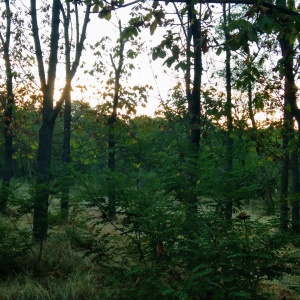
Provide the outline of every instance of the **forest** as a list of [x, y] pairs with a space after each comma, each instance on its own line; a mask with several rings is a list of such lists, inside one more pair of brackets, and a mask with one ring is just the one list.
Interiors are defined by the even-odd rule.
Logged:
[[[156, 299], [163, 300], [261, 299], [300, 300], [300, 197], [299, 157], [300, 149], [300, 109], [298, 102], [300, 55], [300, 2], [293, 0], [168, 0], [164, 1], [84, 0], [1, 0], [0, 5], [1, 18], [0, 23], [0, 155], [1, 182], [0, 191], [0, 300], [87, 299]], [[154, 115], [139, 113], [147, 111], [153, 101], [159, 103]], [[145, 84], [138, 80], [152, 77]], [[150, 72], [142, 68], [150, 65]], [[113, 24], [114, 32], [108, 29]]]

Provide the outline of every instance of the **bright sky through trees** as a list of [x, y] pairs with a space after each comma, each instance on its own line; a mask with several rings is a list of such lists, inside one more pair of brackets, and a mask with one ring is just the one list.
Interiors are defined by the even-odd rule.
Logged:
[[[177, 82], [184, 82], [183, 72], [175, 72], [163, 65], [165, 59], [152, 60], [151, 48], [157, 46], [161, 41], [169, 28], [162, 27], [158, 27], [151, 37], [149, 28], [142, 28], [139, 37], [143, 43], [143, 52], [131, 62], [136, 66], [130, 78], [128, 80], [121, 78], [121, 85], [150, 85], [154, 88], [149, 93], [148, 102], [146, 107], [137, 106], [137, 114], [147, 114], [153, 116], [155, 111], [159, 105], [161, 100], [165, 101], [168, 97], [168, 91], [175, 86]], [[110, 21], [98, 18], [97, 13], [91, 15], [90, 22], [85, 43], [85, 49], [81, 61], [82, 68], [79, 68], [73, 82], [73, 92], [72, 96], [73, 100], [83, 100], [89, 102], [92, 107], [103, 102], [97, 90], [105, 90], [105, 80], [103, 75], [102, 83], [85, 72], [91, 70], [95, 61], [100, 58], [95, 57], [89, 45], [93, 45], [103, 37], [108, 36], [111, 40], [112, 47], [115, 46], [118, 36], [118, 20], [121, 20], [123, 27], [127, 26], [132, 7], [129, 6], [112, 12], [112, 17]], [[219, 91], [224, 90], [224, 85], [219, 76], [212, 77], [224, 66], [224, 56], [215, 56], [216, 48], [212, 47], [203, 57], [203, 64], [204, 68], [202, 76], [202, 89], [208, 89], [212, 85]], [[64, 65], [62, 62], [59, 67], [58, 76], [59, 87], [63, 87], [65, 76]], [[167, 16], [174, 19], [176, 25], [172, 27], [172, 32], [180, 30], [180, 23], [175, 14]], [[217, 20], [220, 16], [220, 5], [210, 5]], [[27, 4], [17, 0], [17, 3], [21, 4], [25, 11], [29, 9]], [[175, 13], [173, 7], [170, 3], [167, 7], [168, 11]], [[109, 53], [107, 53], [107, 64], [108, 68], [112, 68], [109, 58]], [[31, 37], [27, 27], [23, 34], [28, 34], [29, 45]], [[40, 31], [47, 30], [47, 27], [41, 24]], [[59, 91], [56, 91], [56, 99], [58, 99]], [[81, 23], [83, 20], [83, 16], [81, 16]], [[39, 83], [35, 84], [38, 88]]]
[[[153, 87], [153, 90], [149, 91], [149, 98], [145, 108], [138, 104], [137, 115], [144, 114], [154, 116], [155, 111], [160, 104], [160, 96], [164, 101], [168, 94], [169, 89], [173, 87], [176, 83], [175, 75], [170, 74], [171, 72], [162, 66], [163, 60], [152, 61], [151, 48], [158, 45], [166, 31], [165, 28], [158, 28], [153, 36], [150, 35], [149, 29], [142, 29], [141, 38], [143, 45], [143, 51], [134, 61], [135, 70], [132, 71], [132, 74], [127, 83], [121, 79], [122, 85], [149, 85]], [[74, 90], [73, 97], [79, 99], [83, 98], [93, 106], [100, 104], [102, 100], [97, 93], [96, 89], [99, 88], [99, 82], [94, 78], [84, 73], [84, 71], [91, 70], [96, 59], [89, 45], [93, 45], [107, 35], [111, 40], [111, 45], [114, 46], [118, 37], [118, 20], [120, 20], [125, 28], [130, 17], [130, 7], [112, 13], [112, 19], [108, 21], [98, 18], [97, 14], [92, 15], [87, 36], [85, 51], [83, 54], [82, 60], [84, 67], [79, 70], [77, 78], [73, 83]], [[111, 67], [109, 60], [107, 65]], [[79, 86], [76, 90], [76, 85]]]

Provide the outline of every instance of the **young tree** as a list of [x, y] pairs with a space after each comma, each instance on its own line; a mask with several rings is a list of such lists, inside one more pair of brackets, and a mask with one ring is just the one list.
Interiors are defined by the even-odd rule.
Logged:
[[71, 8], [70, 3], [68, 0], [65, 5], [66, 9], [61, 5], [61, 11], [63, 16], [64, 36], [65, 58], [65, 77], [66, 87], [64, 103], [64, 124], [62, 160], [63, 166], [63, 172], [66, 176], [62, 182], [61, 207], [61, 217], [63, 222], [67, 222], [68, 218], [69, 204], [69, 182], [67, 174], [69, 164], [71, 160], [71, 83], [77, 69], [82, 51], [87, 29], [87, 25], [89, 21], [90, 10], [90, 6], [87, 4], [84, 19], [80, 30], [79, 13], [79, 5], [75, 0], [74, 4], [75, 24], [75, 56], [72, 66], [71, 63], [71, 50], [73, 37], [69, 35], [71, 30], [70, 26], [72, 21], [71, 14]]
[[[113, 131], [114, 131], [114, 125], [117, 121], [117, 115], [119, 103], [121, 83], [120, 82], [122, 74], [122, 70], [124, 61], [124, 48], [126, 40], [122, 34], [121, 21], [119, 21], [119, 45], [118, 56], [119, 60], [117, 66], [115, 63], [111, 54], [110, 57], [111, 61], [114, 71], [114, 89], [113, 98], [112, 111], [110, 116], [108, 120], [109, 133], [108, 134], [108, 161], [107, 165], [111, 172], [115, 172], [115, 139]], [[111, 186], [109, 195], [108, 216], [112, 219], [116, 219], [116, 202], [115, 198], [116, 196]]]
[[2, 13], [6, 20], [5, 33], [4, 35], [0, 30], [0, 39], [3, 51], [3, 56], [5, 64], [6, 88], [5, 94], [1, 100], [2, 104], [4, 107], [4, 115], [3, 119], [4, 125], [4, 138], [5, 142], [4, 147], [5, 147], [4, 156], [3, 178], [0, 196], [0, 212], [4, 212], [6, 208], [7, 203], [9, 194], [8, 195], [8, 191], [13, 173], [13, 134], [11, 126], [13, 115], [14, 98], [13, 87], [13, 74], [12, 67], [10, 50], [11, 40], [11, 32], [12, 14], [10, 6], [10, 0], [5, 0], [5, 11]]
[[[231, 172], [233, 167], [233, 140], [232, 135], [233, 127], [232, 106], [231, 77], [232, 73], [231, 66], [231, 52], [229, 44], [229, 33], [226, 27], [231, 20], [230, 9], [230, 3], [228, 6], [228, 11], [226, 11], [226, 4], [223, 4], [223, 9], [224, 31], [225, 41], [226, 47], [225, 45], [226, 59], [225, 63], [226, 75], [226, 106], [225, 110], [226, 116], [226, 125], [227, 129], [226, 136], [226, 167], [225, 165], [226, 176], [230, 177]], [[226, 199], [225, 208], [225, 218], [231, 223], [233, 204], [232, 199]]]

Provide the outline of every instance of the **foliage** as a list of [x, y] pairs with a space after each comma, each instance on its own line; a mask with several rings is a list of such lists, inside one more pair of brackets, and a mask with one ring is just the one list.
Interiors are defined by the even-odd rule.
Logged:
[[16, 261], [19, 257], [23, 256], [29, 252], [31, 248], [31, 245], [29, 241], [30, 233], [27, 229], [22, 230], [16, 227], [14, 223], [11, 223], [7, 220], [1, 222], [0, 227], [0, 246], [1, 244], [0, 253], [0, 271], [2, 275], [10, 272], [18, 266]]
[[[94, 209], [89, 212], [91, 226], [80, 233], [70, 235], [73, 241], [77, 240], [76, 245], [94, 260], [105, 273], [104, 288], [107, 294], [104, 298], [121, 297], [128, 299], [206, 299], [211, 296], [215, 299], [259, 299], [259, 284], [266, 279], [272, 280], [281, 278], [283, 272], [288, 270], [288, 263], [293, 260], [285, 249], [287, 241], [280, 233], [274, 230], [273, 224], [269, 223], [264, 224], [259, 221], [250, 220], [246, 214], [240, 214], [239, 218], [234, 219], [232, 226], [203, 204], [195, 223], [187, 223], [184, 204], [161, 192], [162, 186], [159, 178], [154, 174], [140, 172], [138, 177], [139, 181], [137, 185], [128, 178], [114, 177], [118, 198], [118, 222], [111, 222], [105, 215], [105, 203], [98, 201], [99, 197], [90, 197], [86, 199]], [[93, 183], [84, 189], [85, 193], [93, 190]], [[106, 189], [100, 188], [97, 194], [104, 193]]]
[[[129, 23], [125, 28], [120, 28], [119, 38], [112, 47], [111, 37], [105, 37], [90, 48], [95, 59], [92, 68], [84, 73], [86, 77], [98, 79], [97, 98], [101, 98], [101, 104], [95, 107], [80, 101], [73, 102], [72, 115], [71, 163], [66, 167], [61, 165], [61, 153], [64, 129], [63, 111], [59, 112], [67, 90], [72, 89], [71, 81], [79, 64], [79, 55], [84, 47], [85, 30], [80, 40], [78, 32], [73, 45], [63, 44], [57, 29], [57, 47], [48, 47], [56, 37], [46, 30], [51, 27], [50, 6], [45, 0], [38, 10], [33, 9], [28, 16], [33, 16], [35, 11], [42, 15], [40, 34], [42, 49], [35, 51], [22, 30], [28, 25], [22, 9], [13, 6], [14, 24], [12, 49], [15, 104], [11, 126], [14, 137], [14, 174], [35, 179], [35, 161], [37, 157], [49, 181], [25, 190], [23, 177], [21, 189], [11, 186], [6, 190], [10, 200], [6, 216], [0, 216], [0, 270], [9, 273], [23, 268], [27, 271], [10, 278], [0, 286], [0, 297], [11, 299], [249, 299], [269, 298], [259, 292], [262, 281], [278, 279], [294, 264], [299, 263], [299, 254], [295, 251], [290, 255], [291, 247], [299, 246], [299, 236], [283, 236], [277, 229], [279, 224], [255, 219], [243, 210], [245, 201], [257, 200], [264, 192], [264, 183], [268, 183], [276, 199], [280, 185], [279, 173], [285, 154], [297, 151], [298, 140], [296, 135], [288, 137], [286, 152], [281, 149], [286, 132], [282, 119], [272, 119], [284, 110], [291, 113], [295, 110], [289, 103], [283, 107], [285, 66], [294, 58], [294, 75], [299, 69], [299, 15], [292, 3], [260, 3], [249, 6], [233, 5], [228, 20], [217, 28], [213, 6], [192, 1], [190, 5], [174, 5], [175, 15], [155, 0], [152, 7], [133, 1]], [[128, 85], [138, 57], [146, 49], [138, 37], [142, 29], [147, 27], [153, 36], [161, 26], [165, 30], [161, 41], [152, 50], [152, 59], [164, 59], [164, 65], [176, 72], [177, 83], [170, 91], [167, 99], [161, 99], [159, 117], [136, 116], [138, 103], [145, 104], [148, 100], [149, 85], [141, 86], [135, 81]], [[69, 46], [74, 50], [80, 45], [79, 49], [70, 52], [74, 59], [71, 75], [58, 103], [53, 97], [54, 76], [37, 91], [33, 83], [32, 67], [36, 66], [33, 51], [45, 58], [56, 49], [59, 62]], [[46, 191], [43, 204], [50, 232], [40, 264], [34, 254], [42, 251], [31, 244], [29, 223], [31, 219], [34, 191], [38, 194], [41, 190]], [[103, 19], [113, 20], [114, 10], [128, 5], [122, 0], [109, 3], [99, 0], [85, 1], [73, 0], [68, 3], [73, 6], [68, 15], [74, 17], [73, 29], [79, 29], [78, 9], [91, 11]], [[214, 47], [222, 60], [225, 50], [231, 50], [232, 60], [232, 104], [228, 105], [224, 89], [223, 70], [217, 71], [210, 58]], [[63, 227], [59, 224], [61, 188], [67, 184], [70, 188], [70, 219]], [[58, 113], [58, 118], [47, 148], [37, 156], [39, 132], [42, 137], [43, 129]], [[189, 98], [192, 91], [201, 96], [200, 118], [191, 126], [191, 102]], [[108, 129], [108, 120], [112, 110], [116, 84], [119, 85], [118, 120]], [[292, 51], [288, 59], [279, 59], [279, 42], [284, 36]], [[206, 85], [196, 86], [191, 78], [199, 71], [199, 76], [208, 70], [211, 77]], [[195, 154], [189, 142], [192, 131], [200, 131], [199, 151]], [[113, 195], [117, 208], [117, 220], [109, 220], [109, 198]], [[57, 25], [68, 24], [67, 11], [57, 7]], [[224, 210], [228, 203], [233, 203], [234, 218], [230, 222], [224, 220]], [[232, 167], [225, 169], [230, 155], [226, 151], [227, 136], [233, 141], [232, 154]], [[1, 117], [4, 117], [4, 75], [0, 83]], [[43, 168], [44, 159], [40, 159], [51, 147], [51, 168]], [[113, 172], [106, 167], [108, 158], [113, 151], [116, 160]], [[233, 127], [228, 135], [226, 119], [230, 110], [233, 117]], [[286, 198], [294, 208], [298, 200], [297, 193]], [[47, 61], [51, 70], [57, 62], [51, 54]], [[46, 107], [53, 111], [47, 118], [41, 119]], [[80, 82], [77, 88], [90, 92], [91, 86], [85, 86]], [[267, 114], [263, 121], [258, 122], [257, 113]], [[201, 68], [195, 64], [197, 56], [201, 61]], [[0, 153], [4, 152], [2, 138]], [[113, 137], [114, 147], [109, 148]], [[1, 22], [0, 31], [6, 27]], [[224, 43], [224, 33], [229, 34]], [[192, 34], [195, 28], [199, 36]], [[174, 28], [178, 21], [180, 29]]]
[[45, 249], [44, 258], [38, 270], [35, 266], [35, 258], [27, 255], [21, 256], [18, 262], [19, 268], [25, 269], [21, 272], [18, 272], [17, 277], [10, 276], [6, 281], [0, 281], [0, 289], [1, 299], [20, 299], [24, 300], [33, 299], [63, 299], [67, 300], [76, 299], [101, 299], [97, 284], [99, 277], [86, 260], [82, 259], [81, 255], [73, 251], [66, 239], [65, 235], [59, 234], [54, 234], [48, 240]]

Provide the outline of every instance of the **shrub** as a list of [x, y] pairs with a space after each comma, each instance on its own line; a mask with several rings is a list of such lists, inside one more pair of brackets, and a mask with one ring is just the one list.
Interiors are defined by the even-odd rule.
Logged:
[[17, 267], [17, 263], [16, 259], [21, 256], [28, 252], [31, 248], [30, 239], [29, 240], [30, 234], [27, 230], [22, 230], [6, 222], [2, 222], [0, 225], [0, 273], [4, 274], [11, 270], [15, 267]]
[[[187, 220], [187, 208], [185, 203], [174, 201], [170, 196], [163, 193], [160, 181], [156, 176], [149, 176], [140, 181], [139, 187], [129, 187], [124, 184], [124, 188], [117, 193], [119, 206], [118, 213], [119, 218], [117, 222], [111, 222], [106, 219], [101, 219], [101, 208], [98, 215], [93, 212], [94, 219], [89, 238], [93, 235], [93, 242], [89, 242], [89, 249], [85, 252], [92, 257], [101, 267], [101, 272], [106, 273], [102, 285], [107, 294], [105, 299], [117, 297], [124, 299], [257, 299], [264, 298], [259, 292], [259, 286], [263, 280], [279, 279], [287, 268], [287, 263], [291, 258], [285, 250], [286, 241], [279, 232], [274, 232], [274, 227], [272, 223], [263, 224], [258, 221], [252, 221], [246, 214], [242, 214], [230, 224], [215, 213], [207, 209], [199, 210], [197, 215], [191, 220]], [[122, 188], [120, 181], [117, 187]]]

